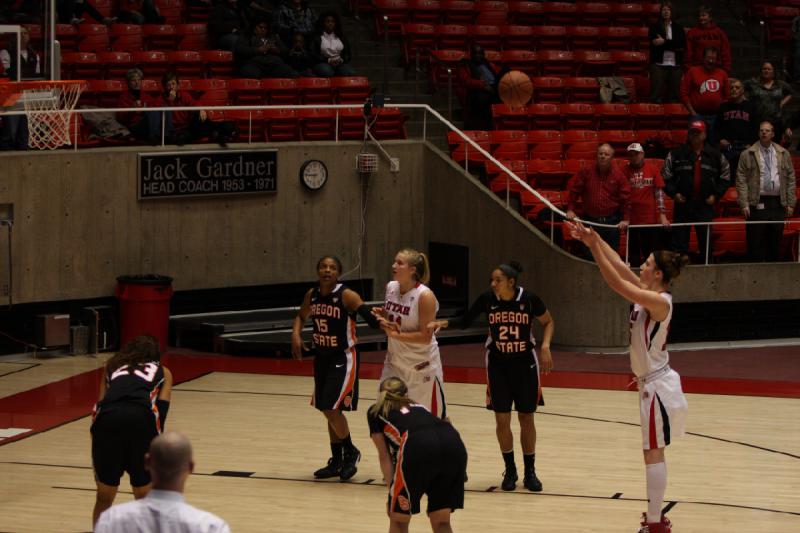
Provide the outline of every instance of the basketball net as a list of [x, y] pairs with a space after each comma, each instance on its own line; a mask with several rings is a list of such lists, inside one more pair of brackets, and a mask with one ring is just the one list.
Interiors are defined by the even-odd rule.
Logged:
[[29, 138], [29, 147], [41, 150], [52, 150], [65, 145], [71, 145], [70, 132], [70, 125], [73, 112], [84, 86], [84, 82], [76, 81], [68, 81], [52, 82], [36, 82], [35, 86], [24, 88], [22, 92], [22, 98], [26, 115], [28, 120]]

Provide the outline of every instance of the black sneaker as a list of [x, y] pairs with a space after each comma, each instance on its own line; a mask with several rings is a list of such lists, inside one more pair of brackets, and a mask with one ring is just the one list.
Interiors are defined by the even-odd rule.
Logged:
[[341, 461], [335, 461], [332, 456], [325, 467], [321, 468], [314, 472], [314, 477], [317, 479], [325, 479], [339, 476], [342, 469]]
[[507, 469], [503, 475], [503, 479], [501, 485], [501, 489], [504, 491], [512, 491], [515, 489], [518, 476], [516, 469]]
[[540, 492], [544, 489], [541, 482], [536, 475], [535, 469], [530, 469], [532, 470], [526, 471], [523, 482], [524, 486], [530, 491], [536, 492]]
[[357, 470], [357, 465], [361, 457], [360, 451], [356, 448], [354, 448], [350, 451], [345, 450], [343, 454], [343, 459], [339, 475], [341, 480], [348, 480], [356, 474]]

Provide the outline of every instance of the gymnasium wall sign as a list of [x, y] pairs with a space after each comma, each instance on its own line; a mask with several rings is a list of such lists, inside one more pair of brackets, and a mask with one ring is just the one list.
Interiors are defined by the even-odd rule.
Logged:
[[138, 153], [138, 200], [195, 197], [209, 197], [231, 195], [245, 195], [271, 193], [277, 192], [277, 150], [226, 150], [202, 152]]

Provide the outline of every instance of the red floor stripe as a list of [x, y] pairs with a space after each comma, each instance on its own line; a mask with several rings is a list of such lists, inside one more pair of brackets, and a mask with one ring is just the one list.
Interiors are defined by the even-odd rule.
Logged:
[[[0, 399], [0, 428], [31, 428], [29, 432], [0, 440], [0, 446], [73, 421], [90, 413], [99, 393], [100, 368]], [[231, 372], [284, 375], [311, 376], [313, 372], [312, 361], [211, 356], [166, 355], [163, 362], [171, 369], [176, 384], [191, 380], [211, 372]], [[725, 395], [800, 398], [800, 382], [682, 377], [684, 391], [688, 393], [721, 394]], [[619, 373], [555, 372], [541, 378], [544, 387], [591, 389], [602, 390], [635, 390], [631, 385], [632, 375]], [[445, 371], [446, 382], [485, 384], [485, 368], [447, 367]], [[361, 363], [360, 378], [379, 379], [382, 363]]]

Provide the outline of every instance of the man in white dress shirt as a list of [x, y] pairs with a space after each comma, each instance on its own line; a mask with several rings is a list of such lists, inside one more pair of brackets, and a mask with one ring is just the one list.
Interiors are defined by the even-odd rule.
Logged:
[[152, 440], [149, 452], [145, 457], [145, 465], [152, 477], [152, 489], [145, 498], [112, 507], [103, 512], [95, 527], [95, 533], [144, 533], [157, 531], [161, 533], [231, 533], [228, 524], [220, 518], [210, 513], [196, 508], [186, 503], [183, 494], [185, 483], [194, 468], [194, 464], [191, 445], [186, 437], [176, 432], [166, 432]]

